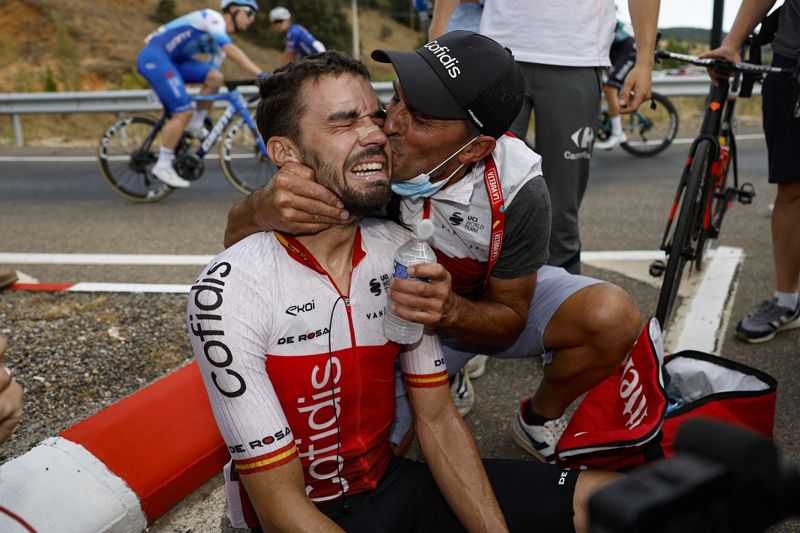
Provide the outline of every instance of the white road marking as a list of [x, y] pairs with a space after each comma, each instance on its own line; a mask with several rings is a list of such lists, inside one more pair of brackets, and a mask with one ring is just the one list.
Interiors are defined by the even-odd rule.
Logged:
[[214, 255], [201, 255], [115, 254], [49, 253], [0, 253], [0, 264], [21, 264], [102, 265], [181, 265], [204, 266], [209, 263]]
[[[740, 248], [721, 247], [715, 250], [708, 250], [708, 262], [700, 279], [693, 279], [685, 274], [681, 284], [682, 304], [676, 311], [672, 326], [665, 336], [666, 349], [670, 354], [685, 348], [711, 352], [719, 349], [719, 336], [724, 329], [726, 318], [726, 309], [730, 306], [735, 288], [734, 282], [736, 271], [744, 256]], [[73, 253], [48, 254], [44, 253], [0, 253], [0, 264], [123, 265], [175, 265], [206, 266], [214, 256], [208, 255], [87, 254]], [[586, 251], [581, 254], [583, 261], [598, 268], [611, 270], [658, 287], [660, 280], [649, 276], [646, 269], [650, 261], [665, 258], [664, 252], [659, 250]], [[96, 283], [82, 282], [65, 290], [71, 291], [90, 292], [137, 292], [160, 293], [187, 293], [189, 285], [129, 283]]]
[[[67, 163], [88, 162], [93, 162], [97, 161], [97, 156], [0, 156], [0, 162], [23, 162], [40, 163], [63, 162]], [[764, 138], [764, 134], [740, 134], [735, 136], [737, 141], [759, 140]], [[683, 138], [675, 139], [671, 142], [677, 145], [690, 144], [696, 139], [695, 138]], [[218, 154], [210, 153], [205, 156], [205, 159], [219, 159]], [[234, 155], [235, 158], [244, 157], [253, 157], [249, 154], [244, 156], [238, 155]], [[657, 144], [661, 141], [651, 141], [649, 143]], [[113, 157], [114, 160], [123, 159], [118, 157]]]
[[712, 353], [716, 353], [720, 347], [720, 334], [725, 331], [726, 308], [732, 303], [735, 286], [736, 273], [744, 257], [743, 249], [730, 247], [719, 247], [707, 264], [702, 279], [697, 290], [690, 300], [682, 302], [686, 308], [685, 317], [682, 324], [675, 324], [670, 332], [672, 353], [689, 349]]

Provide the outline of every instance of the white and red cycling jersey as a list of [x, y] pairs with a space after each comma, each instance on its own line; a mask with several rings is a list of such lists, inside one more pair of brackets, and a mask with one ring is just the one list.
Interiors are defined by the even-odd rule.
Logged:
[[535, 272], [547, 261], [550, 229], [550, 200], [541, 169], [541, 157], [514, 136], [508, 134], [499, 138], [492, 154], [472, 167], [462, 179], [443, 188], [428, 199], [401, 199], [399, 207], [399, 220], [405, 227], [414, 228], [423, 218], [429, 218], [434, 224], [434, 234], [429, 241], [437, 256], [437, 260], [451, 273], [453, 290], [461, 295], [470, 295], [480, 291], [489, 274], [504, 279], [511, 279]]
[[[383, 317], [395, 251], [409, 236], [407, 231], [388, 221], [363, 220], [355, 238], [349, 294], [343, 294], [313, 256], [297, 239], [278, 233], [257, 233], [216, 256], [191, 288], [187, 312], [192, 347], [206, 385], [213, 411], [238, 473], [247, 474], [274, 468], [298, 457], [303, 467], [307, 496], [317, 503], [376, 488], [392, 456], [388, 436], [395, 413], [394, 364], [399, 352], [407, 387], [447, 386], [447, 372], [437, 336], [428, 332], [419, 343], [402, 351], [400, 346], [387, 340], [383, 332]], [[242, 513], [252, 527], [255, 517], [229, 501], [234, 525], [243, 525]]]

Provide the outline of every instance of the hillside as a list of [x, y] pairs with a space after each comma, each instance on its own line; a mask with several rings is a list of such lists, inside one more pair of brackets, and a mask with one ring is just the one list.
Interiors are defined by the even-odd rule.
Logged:
[[[158, 0], [106, 0], [99, 2], [84, 0], [7, 0], [0, 3], [0, 27], [4, 28], [0, 40], [0, 60], [4, 66], [0, 73], [0, 92], [20, 92], [50, 90], [100, 90], [136, 87], [142, 83], [133, 74], [136, 57], [144, 37], [158, 25], [148, 17], [154, 12]], [[379, 46], [413, 49], [420, 44], [420, 34], [377, 12], [362, 10], [359, 23], [362, 48], [366, 53]], [[237, 43], [259, 64], [272, 71], [278, 64], [281, 51], [261, 48], [244, 39], [234, 36]], [[182, 14], [208, 6], [208, 0], [176, 0], [176, 13]], [[391, 68], [375, 68], [375, 78], [384, 79], [390, 75]], [[235, 76], [237, 67], [228, 61], [222, 70]], [[377, 66], [368, 61], [371, 69]], [[313, 30], [314, 24], [306, 23]]]
[[[36, 92], [40, 91], [136, 89], [148, 86], [135, 72], [135, 61], [145, 36], [158, 26], [149, 17], [155, 10], [158, 0], [104, 0], [100, 2], [89, 0], [0, 0], [0, 65], [0, 92]], [[26, 142], [34, 144], [83, 144], [95, 142], [103, 127], [114, 116], [110, 114], [76, 114], [59, 116], [23, 115], [22, 120]], [[369, 52], [378, 47], [412, 50], [421, 45], [421, 34], [376, 11], [360, 10], [359, 22], [362, 56], [376, 81], [392, 79], [393, 73], [391, 66], [376, 63], [368, 58]], [[263, 48], [234, 35], [234, 40], [258, 64], [271, 71], [279, 65], [281, 50]], [[208, 0], [176, 0], [176, 13], [180, 15], [209, 5]], [[13, 143], [10, 120], [0, 120], [0, 145]], [[241, 72], [236, 65], [229, 61], [223, 65], [223, 72], [230, 78], [241, 77]], [[304, 21], [312, 31], [314, 24]]]

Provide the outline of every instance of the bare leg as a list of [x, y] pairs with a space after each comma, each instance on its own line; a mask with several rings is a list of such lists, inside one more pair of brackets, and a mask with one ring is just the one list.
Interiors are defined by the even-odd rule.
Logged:
[[545, 331], [544, 338], [545, 347], [554, 350], [553, 361], [544, 368], [544, 376], [540, 385], [533, 397], [531, 406], [536, 414], [549, 418], [559, 418], [574, 400], [610, 375], [624, 359], [639, 334], [641, 327], [641, 315], [629, 295], [619, 287], [608, 283], [603, 283], [584, 288], [565, 301], [556, 312]]
[[188, 110], [174, 115], [166, 122], [162, 131], [161, 144], [164, 148], [174, 150], [191, 118], [192, 114], [192, 110]]
[[[219, 91], [224, 82], [224, 77], [219, 70], [212, 69], [208, 73], [200, 90], [200, 94], [205, 96], [215, 94]], [[203, 101], [201, 102], [197, 102], [196, 106], [198, 110], [203, 110], [209, 113], [214, 103], [213, 101]]]
[[800, 181], [795, 183], [779, 184], [773, 212], [771, 226], [777, 291], [790, 293], [798, 291], [798, 284], [800, 276], [800, 233], [797, 229], [800, 225]]
[[581, 472], [577, 480], [573, 497], [574, 523], [576, 533], [588, 533], [590, 530], [590, 524], [588, 510], [588, 506], [589, 500], [593, 494], [603, 487], [624, 477], [621, 473], [595, 470]]
[[607, 104], [609, 117], [614, 117], [620, 115], [619, 97], [618, 91], [615, 87], [607, 85], [603, 85], [603, 91]]

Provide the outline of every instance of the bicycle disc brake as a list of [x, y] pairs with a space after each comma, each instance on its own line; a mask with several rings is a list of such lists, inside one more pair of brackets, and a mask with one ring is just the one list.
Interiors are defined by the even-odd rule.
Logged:
[[199, 179], [202, 175], [204, 170], [204, 164], [203, 160], [193, 153], [185, 153], [175, 158], [174, 167], [179, 176], [187, 180], [192, 181]]

